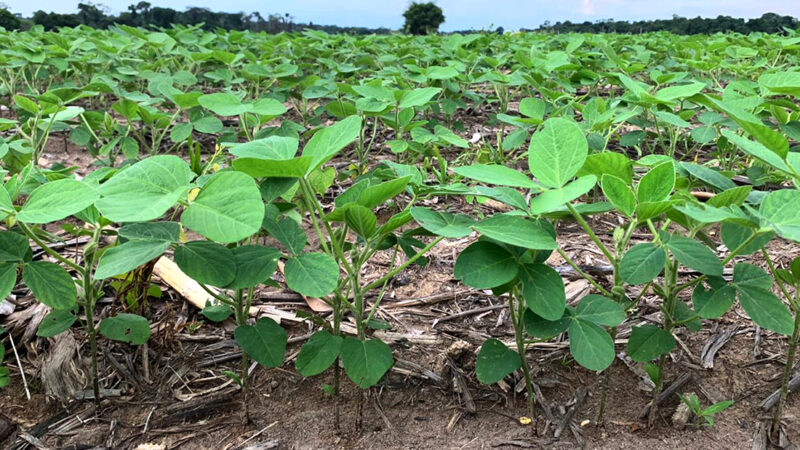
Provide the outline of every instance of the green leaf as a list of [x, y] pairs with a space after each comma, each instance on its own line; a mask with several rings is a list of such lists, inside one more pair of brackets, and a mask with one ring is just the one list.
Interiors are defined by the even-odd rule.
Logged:
[[15, 211], [12, 201], [6, 189], [2, 185], [0, 182], [0, 220], [5, 219], [8, 215], [8, 213], [2, 211], [4, 210], [11, 213]]
[[441, 92], [441, 88], [427, 87], [422, 88], [416, 88], [404, 93], [400, 100], [399, 107], [401, 108], [418, 107], [426, 104], [436, 95]]
[[259, 190], [251, 177], [240, 172], [219, 172], [211, 177], [205, 184], [196, 198], [184, 212], [180, 221], [187, 227], [210, 239], [223, 243], [232, 243], [248, 237], [259, 231], [264, 215], [264, 207]]
[[721, 277], [723, 272], [723, 266], [721, 262], [714, 252], [705, 245], [695, 240], [679, 235], [673, 235], [666, 241], [666, 245], [678, 261], [685, 266], [698, 271], [705, 275]]
[[679, 99], [685, 99], [701, 92], [705, 85], [703, 82], [693, 82], [692, 83], [681, 85], [667, 87], [662, 89], [655, 93], [656, 98], [663, 101], [671, 101]]
[[544, 122], [544, 126], [532, 136], [528, 154], [530, 170], [539, 182], [553, 188], [559, 188], [565, 185], [583, 166], [588, 154], [588, 144], [582, 130], [575, 122], [560, 118], [551, 118]]
[[489, 339], [483, 343], [477, 357], [475, 365], [475, 371], [478, 381], [484, 384], [491, 384], [496, 383], [502, 380], [508, 375], [521, 367], [522, 361], [519, 353], [510, 349], [500, 341], [496, 339]]
[[24, 235], [11, 231], [0, 231], [0, 262], [22, 262], [30, 259], [31, 250], [30, 248], [28, 239]]
[[534, 313], [529, 309], [525, 309], [524, 314], [524, 323], [526, 332], [535, 338], [545, 340], [551, 339], [559, 335], [568, 329], [568, 327], [572, 321], [572, 317], [565, 315], [559, 319], [554, 321], [549, 321], [542, 318]]
[[104, 251], [99, 261], [95, 274], [95, 279], [104, 279], [129, 272], [146, 263], [162, 255], [170, 246], [170, 242], [160, 241], [132, 240]]
[[731, 307], [736, 297], [736, 291], [730, 285], [725, 285], [717, 289], [707, 290], [700, 284], [693, 290], [692, 299], [695, 311], [699, 317], [706, 319], [715, 319], [720, 317], [726, 313]]
[[57, 221], [79, 212], [92, 205], [99, 197], [98, 193], [96, 188], [86, 183], [71, 179], [62, 179], [55, 181], [49, 182], [34, 189], [29, 196], [25, 204], [17, 215], [17, 219], [22, 222], [39, 224]]
[[243, 158], [239, 158], [233, 161], [233, 167], [239, 171], [256, 178], [274, 177], [287, 178], [300, 178], [311, 172], [310, 168], [312, 162], [312, 158], [308, 156], [303, 156], [286, 160], [271, 160], [249, 157]]
[[54, 263], [43, 261], [34, 261], [26, 264], [23, 268], [22, 276], [25, 283], [30, 289], [36, 299], [42, 303], [54, 309], [69, 310], [76, 304], [77, 294], [76, 286], [70, 274], [58, 265]]
[[235, 116], [250, 111], [248, 105], [244, 105], [236, 95], [224, 92], [218, 92], [215, 93], [203, 95], [197, 98], [200, 105], [220, 116]]
[[321, 297], [333, 292], [338, 283], [339, 273], [339, 267], [335, 260], [326, 254], [318, 253], [305, 253], [303, 255], [289, 259], [285, 265], [285, 277], [288, 287], [294, 291], [309, 297]]
[[773, 228], [778, 235], [786, 239], [800, 242], [800, 191], [793, 189], [783, 189], [769, 194], [762, 200], [759, 211], [762, 217], [762, 226], [767, 226]]
[[276, 222], [267, 221], [263, 224], [268, 233], [280, 242], [294, 257], [301, 253], [307, 242], [307, 237], [305, 233], [294, 219], [288, 217], [284, 217]]
[[235, 340], [250, 357], [263, 366], [271, 368], [280, 366], [284, 360], [287, 342], [287, 332], [271, 318], [265, 317], [258, 320], [255, 325], [241, 325], [236, 328], [234, 334]]
[[736, 188], [736, 184], [728, 178], [717, 171], [694, 163], [682, 162], [680, 166], [690, 174], [710, 186], [720, 191]]
[[99, 188], [101, 198], [95, 203], [102, 215], [110, 220], [117, 222], [142, 222], [157, 219], [176, 204], [188, 189], [192, 174], [187, 163], [174, 155], [159, 155], [141, 161], [116, 174]]
[[16, 284], [17, 278], [17, 264], [4, 262], [0, 262], [0, 303], [10, 294]]
[[522, 217], [509, 215], [497, 214], [478, 223], [473, 226], [475, 230], [490, 238], [501, 242], [520, 247], [537, 250], [554, 250], [556, 247], [556, 242], [554, 238], [540, 222], [526, 219]]
[[764, 89], [773, 94], [784, 94], [791, 95], [795, 97], [800, 97], [800, 72], [781, 71], [776, 73], [765, 73], [760, 76], [757, 83]]
[[236, 276], [236, 260], [231, 250], [219, 244], [207, 241], [193, 241], [177, 247], [174, 252], [174, 261], [184, 273], [193, 279], [201, 283], [219, 287], [228, 286]]
[[166, 222], [155, 222], [133, 223], [125, 225], [119, 229], [119, 236], [128, 240], [137, 240], [158, 241], [172, 243], [180, 241], [180, 223], [168, 221]]
[[627, 348], [627, 353], [634, 361], [641, 362], [648, 362], [662, 355], [669, 353], [675, 346], [675, 340], [671, 333], [654, 325], [644, 325], [642, 326], [633, 327]]
[[608, 151], [601, 152], [589, 155], [580, 171], [578, 172], [577, 176], [582, 176], [590, 174], [595, 176], [597, 179], [602, 180], [603, 176], [608, 175], [616, 177], [623, 181], [627, 185], [631, 185], [633, 172], [632, 163], [626, 155]]
[[790, 174], [791, 170], [784, 161], [782, 156], [766, 147], [762, 143], [749, 140], [726, 129], [722, 129], [721, 132], [728, 140], [737, 146], [746, 153], [756, 158], [774, 168]]
[[668, 161], [654, 167], [640, 180], [637, 191], [637, 198], [640, 203], [647, 202], [660, 202], [668, 199], [675, 185], [675, 169], [672, 161]]
[[612, 175], [603, 175], [601, 186], [605, 196], [614, 207], [628, 217], [632, 217], [635, 211], [636, 205], [636, 198], [633, 192], [627, 184], [621, 179]]
[[660, 274], [665, 265], [667, 256], [665, 251], [656, 245], [651, 243], [642, 243], [634, 246], [627, 251], [620, 262], [619, 272], [623, 281], [632, 285], [644, 284], [652, 280]]
[[280, 252], [275, 248], [259, 245], [243, 245], [230, 250], [235, 260], [236, 270], [236, 275], [232, 282], [224, 287], [227, 289], [240, 289], [252, 287], [262, 283], [269, 279], [276, 270]]
[[595, 294], [591, 294], [583, 297], [574, 312], [574, 317], [580, 320], [588, 321], [597, 324], [612, 327], [618, 326], [625, 320], [626, 316], [624, 309], [614, 300]]
[[791, 313], [785, 304], [771, 292], [772, 284], [772, 279], [767, 272], [756, 266], [744, 263], [739, 263], [734, 268], [733, 285], [736, 289], [739, 302], [745, 311], [755, 323], [764, 328], [785, 335], [792, 335], [794, 328], [794, 321]]
[[303, 150], [302, 156], [311, 157], [311, 161], [308, 173], [314, 170], [329, 160], [345, 147], [359, 137], [362, 124], [361, 118], [354, 115], [336, 123], [317, 132], [308, 142]]
[[345, 222], [357, 235], [366, 240], [372, 237], [376, 229], [377, 222], [377, 218], [373, 212], [368, 208], [357, 204], [355, 205], [348, 205], [344, 212], [344, 218]]
[[555, 270], [544, 264], [520, 264], [518, 274], [522, 287], [522, 291], [527, 307], [539, 316], [547, 320], [554, 321], [559, 319], [563, 316], [566, 305], [566, 295], [563, 281], [560, 275]]
[[427, 208], [413, 207], [410, 211], [415, 221], [422, 227], [430, 232], [440, 236], [457, 239], [465, 237], [472, 233], [471, 227], [475, 224], [474, 220], [469, 216], [461, 214], [453, 214], [445, 212], [434, 211]]
[[254, 158], [268, 160], [289, 160], [295, 156], [299, 146], [299, 142], [297, 138], [274, 135], [266, 138], [258, 139], [242, 143], [232, 143], [224, 144], [230, 149], [230, 153], [241, 158]]
[[346, 374], [360, 388], [365, 389], [376, 384], [391, 367], [394, 361], [391, 349], [387, 344], [377, 339], [360, 340], [349, 336], [343, 340], [341, 347], [341, 360]]
[[325, 330], [320, 330], [313, 335], [302, 347], [296, 359], [295, 366], [296, 370], [304, 377], [308, 377], [320, 374], [329, 368], [336, 360], [340, 353], [343, 340], [342, 336], [335, 336]]
[[595, 185], [597, 180], [594, 175], [588, 175], [579, 178], [569, 183], [562, 188], [549, 190], [543, 192], [532, 199], [530, 203], [531, 214], [538, 215], [553, 211], [578, 198], [592, 189]]
[[406, 176], [387, 181], [379, 184], [366, 187], [358, 196], [357, 203], [362, 206], [371, 209], [375, 208], [404, 191], [411, 178], [410, 176]]
[[590, 370], [596, 371], [603, 370], [610, 366], [614, 359], [615, 354], [614, 347], [614, 343], [607, 331], [592, 322], [576, 318], [573, 318], [569, 326], [569, 338], [570, 352], [578, 364]]
[[486, 289], [500, 286], [512, 280], [517, 276], [518, 266], [513, 255], [497, 244], [483, 241], [479, 241], [472, 244], [459, 254], [454, 267], [455, 277], [467, 285], [480, 289]]
[[672, 201], [661, 201], [657, 202], [643, 202], [638, 204], [636, 208], [636, 218], [640, 224], [641, 223], [658, 216], [670, 210], [675, 203]]
[[138, 315], [125, 313], [121, 313], [117, 315], [102, 320], [99, 326], [99, 331], [108, 338], [116, 341], [129, 343], [135, 345], [140, 345], [146, 343], [150, 336], [151, 332], [149, 324], [146, 318]]
[[[37, 329], [36, 336], [46, 338], [53, 337], [67, 330], [77, 321], [77, 317], [69, 310], [53, 310], [42, 320]], [[0, 356], [0, 361], [3, 359]]]
[[201, 312], [202, 315], [213, 322], [221, 322], [225, 320], [229, 317], [234, 314], [233, 310], [230, 306], [223, 304], [218, 304], [216, 305], [209, 305], [202, 309]]
[[539, 186], [525, 175], [515, 170], [508, 167], [499, 165], [474, 164], [472, 165], [452, 168], [454, 172], [462, 176], [484, 183], [502, 186], [507, 186], [533, 189]]

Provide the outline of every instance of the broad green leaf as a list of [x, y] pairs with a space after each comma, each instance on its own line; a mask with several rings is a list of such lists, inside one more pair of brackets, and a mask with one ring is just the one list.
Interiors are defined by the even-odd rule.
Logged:
[[705, 84], [701, 82], [694, 82], [689, 84], [666, 87], [660, 90], [655, 93], [655, 97], [660, 100], [669, 102], [674, 100], [687, 98], [699, 93], [700, 93], [705, 86]]
[[760, 76], [757, 83], [764, 89], [773, 94], [785, 94], [794, 96], [795, 98], [800, 97], [800, 72], [781, 71], [776, 73], [765, 73]]
[[346, 374], [360, 388], [365, 389], [376, 384], [393, 365], [394, 361], [391, 349], [387, 344], [377, 339], [361, 340], [347, 336], [341, 344], [341, 360]]
[[649, 202], [660, 202], [668, 199], [675, 185], [675, 171], [673, 162], [669, 161], [658, 165], [651, 169], [640, 181], [637, 190], [637, 198], [640, 203]]
[[563, 316], [566, 304], [566, 295], [563, 281], [560, 275], [555, 270], [544, 264], [520, 264], [518, 274], [524, 299], [528, 308], [539, 316], [547, 320], [554, 321], [559, 319]]
[[174, 155], [159, 155], [141, 161], [114, 175], [111, 179], [100, 186], [99, 191], [101, 197], [95, 204], [105, 218], [117, 222], [143, 222], [157, 219], [176, 204], [188, 189], [192, 174], [187, 163]]
[[669, 353], [675, 346], [675, 340], [671, 333], [655, 325], [645, 325], [641, 326], [633, 327], [632, 332], [627, 347], [627, 353], [634, 361], [641, 362], [648, 362], [662, 355]]
[[718, 289], [706, 290], [702, 285], [698, 285], [694, 290], [692, 296], [692, 301], [694, 309], [698, 316], [705, 319], [716, 319], [723, 315], [729, 310], [736, 298], [736, 292], [731, 286], [725, 285]]
[[478, 381], [484, 384], [492, 384], [500, 381], [508, 375], [521, 367], [522, 361], [519, 353], [508, 348], [500, 341], [496, 339], [489, 339], [483, 343], [477, 357], [475, 365], [475, 370]]
[[737, 289], [739, 302], [744, 310], [756, 324], [765, 329], [788, 336], [793, 334], [794, 327], [794, 321], [791, 313], [786, 305], [776, 296], [769, 290], [754, 288], [747, 288], [745, 289]]
[[162, 255], [170, 246], [170, 242], [160, 241], [136, 240], [132, 240], [111, 248], [103, 252], [96, 269], [95, 274], [95, 279], [104, 279], [129, 272], [146, 263]]
[[360, 194], [357, 199], [358, 204], [367, 208], [373, 209], [381, 205], [388, 200], [403, 192], [411, 179], [408, 175], [378, 184], [366, 187]]
[[739, 255], [749, 255], [763, 248], [774, 236], [775, 232], [768, 232], [760, 233], [748, 227], [734, 223], [724, 222], [721, 228], [721, 237], [723, 242], [728, 249], [732, 251], [737, 249], [747, 241], [755, 232], [759, 235], [738, 252]]
[[11, 199], [6, 189], [2, 185], [0, 182], [0, 220], [5, 219], [8, 215], [8, 213], [13, 213], [15, 210]]
[[269, 279], [276, 270], [280, 252], [275, 248], [259, 245], [243, 245], [230, 250], [236, 262], [236, 274], [232, 282], [224, 287], [227, 289], [240, 289], [252, 287], [262, 283]]
[[614, 359], [615, 353], [613, 340], [607, 331], [592, 322], [580, 319], [574, 318], [568, 327], [570, 351], [576, 362], [587, 369], [595, 371], [603, 370], [610, 366]]
[[739, 263], [734, 266], [734, 273], [733, 284], [738, 289], [750, 289], [771, 290], [773, 281], [768, 272], [755, 265], [746, 263]]
[[221, 287], [229, 285], [234, 279], [236, 275], [236, 260], [231, 250], [219, 244], [207, 241], [193, 241], [177, 247], [174, 252], [175, 262], [184, 273], [200, 283]]
[[637, 205], [636, 210], [636, 218], [640, 224], [649, 219], [656, 217], [670, 210], [676, 202], [670, 201], [659, 201], [657, 202], [642, 202]]
[[538, 98], [532, 97], [527, 97], [520, 100], [519, 105], [519, 112], [523, 115], [529, 118], [534, 119], [538, 122], [542, 122], [546, 109], [546, 105], [544, 101]]
[[512, 280], [517, 276], [518, 266], [513, 255], [500, 246], [489, 242], [479, 241], [472, 244], [459, 254], [454, 267], [454, 276], [466, 285], [480, 289], [486, 289], [500, 286]]
[[180, 241], [180, 224], [176, 222], [167, 221], [165, 222], [155, 222], [133, 223], [125, 225], [119, 229], [119, 236], [128, 240], [140, 240], [157, 241], [173, 243]]
[[571, 316], [565, 315], [554, 321], [549, 321], [542, 318], [534, 313], [529, 309], [525, 309], [524, 314], [524, 323], [526, 332], [530, 335], [538, 339], [548, 340], [557, 336], [566, 331], [572, 320]]
[[793, 189], [783, 189], [769, 194], [762, 200], [759, 211], [762, 217], [762, 226], [771, 227], [781, 237], [798, 242], [800, 242], [800, 191]]
[[234, 143], [224, 144], [230, 149], [230, 153], [241, 158], [254, 158], [268, 160], [289, 160], [295, 156], [299, 146], [299, 142], [297, 138], [274, 135], [266, 138], [258, 139], [242, 143]]
[[75, 283], [69, 273], [58, 265], [50, 262], [42, 261], [34, 261], [26, 264], [23, 268], [22, 276], [25, 283], [38, 301], [54, 309], [68, 310], [75, 306], [77, 295], [77, 291]]
[[345, 147], [359, 137], [362, 124], [360, 116], [351, 116], [319, 131], [308, 141], [303, 150], [302, 155], [311, 158], [310, 166], [307, 173], [317, 168], [329, 160]]
[[236, 328], [234, 335], [236, 341], [248, 355], [261, 365], [267, 367], [272, 368], [280, 366], [284, 360], [287, 342], [287, 332], [271, 318], [265, 317], [258, 320], [255, 325], [241, 325]]
[[220, 116], [235, 116], [247, 112], [250, 108], [242, 103], [242, 101], [234, 94], [223, 92], [202, 95], [197, 99], [200, 105]]
[[772, 167], [790, 174], [791, 170], [784, 161], [782, 156], [766, 147], [762, 143], [750, 140], [734, 133], [724, 128], [720, 133], [746, 153], [758, 159]]
[[360, 205], [351, 205], [353, 204], [347, 206], [344, 212], [344, 218], [345, 222], [357, 235], [366, 240], [372, 237], [376, 229], [377, 221], [377, 217], [370, 209]]
[[213, 322], [222, 322], [227, 319], [234, 314], [233, 310], [230, 306], [223, 304], [219, 304], [215, 305], [208, 305], [201, 310], [201, 314], [205, 317]]
[[302, 376], [308, 377], [320, 374], [329, 368], [336, 360], [339, 357], [343, 340], [342, 336], [335, 336], [325, 330], [320, 330], [315, 333], [302, 347], [296, 358], [295, 367]]
[[255, 178], [277, 177], [286, 178], [300, 178], [311, 172], [312, 157], [307, 156], [300, 157], [284, 160], [265, 159], [249, 157], [239, 158], [233, 161], [233, 167], [237, 170]]
[[465, 237], [472, 233], [471, 226], [475, 224], [474, 220], [469, 216], [462, 214], [453, 214], [445, 212], [434, 211], [427, 208], [413, 207], [410, 211], [415, 221], [422, 227], [430, 232], [440, 236], [457, 239]]
[[528, 211], [528, 205], [524, 196], [518, 191], [509, 187], [490, 187], [478, 185], [474, 187], [480, 196], [484, 196], [496, 200], [523, 211]]
[[221, 172], [212, 176], [205, 184], [196, 198], [184, 212], [180, 221], [187, 227], [210, 239], [223, 243], [232, 243], [251, 236], [260, 229], [264, 215], [264, 207], [259, 190], [252, 178], [242, 173], [236, 172]]
[[11, 231], [0, 231], [0, 262], [22, 262], [31, 258], [31, 250], [28, 239], [24, 235]]
[[263, 116], [277, 116], [287, 112], [287, 108], [279, 101], [271, 98], [261, 98], [248, 105], [249, 107], [249, 112]]
[[559, 118], [551, 118], [544, 122], [544, 127], [535, 133], [532, 137], [528, 153], [529, 169], [539, 182], [553, 188], [559, 188], [565, 185], [583, 166], [588, 154], [588, 144], [582, 130], [577, 124], [570, 120]]
[[623, 154], [607, 151], [593, 154], [588, 156], [582, 168], [577, 174], [577, 176], [582, 176], [590, 174], [595, 176], [598, 180], [602, 180], [603, 176], [608, 175], [617, 177], [627, 185], [631, 185], [633, 173], [632, 163], [628, 157]]
[[626, 316], [623, 308], [614, 300], [595, 294], [591, 294], [582, 298], [574, 313], [576, 319], [587, 321], [600, 325], [614, 327], [618, 326], [624, 321]]
[[723, 272], [723, 267], [721, 262], [714, 252], [705, 245], [693, 239], [678, 235], [673, 235], [666, 241], [666, 245], [678, 261], [685, 266], [698, 271], [706, 275], [721, 277]]
[[717, 171], [694, 163], [682, 162], [681, 167], [694, 177], [702, 181], [708, 185], [720, 191], [736, 188], [736, 184], [728, 178]]
[[644, 284], [652, 280], [660, 274], [663, 269], [666, 262], [666, 252], [660, 247], [651, 243], [642, 243], [634, 246], [627, 251], [620, 262], [619, 270], [621, 279], [625, 282], [632, 285]]
[[17, 282], [17, 264], [4, 262], [0, 262], [0, 303], [10, 294]]
[[499, 165], [475, 164], [467, 166], [456, 167], [452, 170], [459, 175], [485, 183], [502, 186], [507, 186], [534, 189], [538, 187], [532, 180], [523, 174], [515, 170], [508, 167]]
[[526, 219], [520, 216], [516, 216], [497, 214], [478, 223], [473, 226], [475, 230], [492, 239], [512, 245], [535, 250], [554, 250], [557, 246], [554, 238], [540, 222]]
[[151, 333], [150, 326], [146, 318], [138, 315], [125, 313], [120, 313], [118, 315], [106, 318], [101, 321], [99, 325], [99, 332], [108, 338], [116, 341], [129, 343], [135, 345], [140, 345], [146, 343], [149, 338]]
[[34, 189], [29, 196], [24, 206], [17, 214], [17, 219], [22, 222], [39, 224], [57, 221], [84, 210], [95, 202], [99, 196], [96, 188], [86, 183], [71, 179], [63, 179], [49, 182]]
[[399, 105], [400, 108], [418, 107], [426, 104], [436, 95], [441, 92], [441, 88], [426, 87], [420, 88], [413, 89], [407, 92], [401, 97]]
[[579, 178], [569, 183], [564, 187], [545, 191], [533, 198], [530, 203], [531, 214], [538, 215], [553, 211], [578, 198], [590, 191], [595, 185], [597, 180], [594, 175], [588, 175]]
[[77, 317], [69, 310], [52, 310], [40, 323], [37, 329], [36, 336], [46, 338], [53, 337], [67, 330], [77, 321]]
[[291, 254], [295, 256], [301, 253], [307, 242], [307, 237], [304, 230], [298, 224], [295, 220], [288, 217], [284, 217], [275, 222], [271, 221], [265, 221], [264, 226], [268, 233], [280, 242]]
[[288, 287], [294, 291], [309, 297], [321, 297], [333, 292], [338, 283], [339, 275], [339, 267], [335, 260], [326, 254], [318, 253], [306, 253], [297, 257], [288, 259], [285, 265], [285, 277]]
[[623, 180], [613, 175], [603, 175], [601, 186], [605, 196], [614, 207], [628, 217], [632, 217], [636, 208], [636, 198], [633, 192]]

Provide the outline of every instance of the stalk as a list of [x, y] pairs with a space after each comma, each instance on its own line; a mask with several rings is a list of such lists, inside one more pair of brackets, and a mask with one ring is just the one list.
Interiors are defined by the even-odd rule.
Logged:
[[526, 346], [524, 340], [524, 322], [523, 324], [524, 311], [522, 305], [515, 309], [515, 304], [514, 300], [516, 296], [516, 289], [509, 294], [509, 305], [512, 322], [514, 329], [517, 350], [520, 356], [522, 365], [522, 371], [525, 379], [528, 405], [528, 413], [531, 420], [531, 425], [534, 430], [535, 428], [534, 403], [534, 392], [532, 380], [526, 357]]
[[794, 331], [790, 339], [786, 362], [783, 373], [779, 399], [773, 419], [772, 424], [772, 430], [773, 435], [777, 435], [779, 431], [782, 412], [788, 393], [788, 387], [796, 354], [796, 350], [800, 339], [800, 313], [795, 311]]

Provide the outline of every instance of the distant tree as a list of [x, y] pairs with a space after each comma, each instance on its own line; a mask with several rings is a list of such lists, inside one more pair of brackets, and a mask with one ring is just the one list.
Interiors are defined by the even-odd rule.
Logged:
[[439, 27], [445, 20], [442, 9], [432, 2], [422, 3], [412, 2], [403, 15], [405, 22], [404, 28], [405, 32], [417, 35], [428, 34], [437, 32]]
[[495, 31], [496, 34], [500, 35], [504, 34], [505, 31], [503, 27], [501, 26], [499, 26]]
[[11, 12], [4, 8], [0, 9], [0, 27], [2, 27], [9, 31], [13, 30], [17, 30], [20, 28], [21, 24], [20, 20], [15, 16]]

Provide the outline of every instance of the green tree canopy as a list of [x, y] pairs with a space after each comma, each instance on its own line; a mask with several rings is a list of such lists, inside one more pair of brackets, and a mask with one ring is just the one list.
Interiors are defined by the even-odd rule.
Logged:
[[403, 16], [405, 20], [404, 30], [408, 33], [416, 35], [428, 34], [437, 32], [439, 27], [445, 20], [442, 9], [432, 2], [422, 3], [412, 2], [408, 9], [404, 12]]

